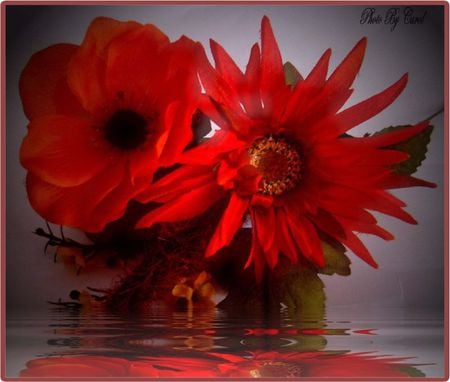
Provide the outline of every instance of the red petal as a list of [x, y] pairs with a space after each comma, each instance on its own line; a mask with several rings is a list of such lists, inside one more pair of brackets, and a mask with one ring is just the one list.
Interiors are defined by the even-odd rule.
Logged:
[[414, 136], [419, 134], [427, 128], [429, 127], [429, 121], [425, 121], [416, 125], [403, 128], [380, 134], [376, 134], [365, 138], [361, 138], [366, 140], [372, 145], [379, 147], [385, 147], [399, 143], [404, 141]]
[[292, 239], [291, 234], [289, 230], [287, 218], [285, 214], [282, 209], [277, 209], [276, 216], [277, 221], [276, 226], [280, 228], [276, 230], [278, 235], [277, 241], [279, 244], [281, 250], [284, 254], [287, 257], [294, 263], [298, 263], [298, 255], [296, 247], [294, 242]]
[[231, 129], [230, 121], [222, 111], [219, 105], [215, 103], [213, 99], [206, 95], [202, 95], [199, 100], [198, 107], [202, 113], [209, 117], [215, 124], [221, 127], [221, 129], [227, 130]]
[[292, 234], [293, 239], [295, 240], [304, 257], [308, 258], [321, 268], [325, 265], [325, 261], [319, 237], [315, 227], [310, 223], [308, 219], [302, 216], [294, 216], [288, 212], [289, 228]]
[[409, 214], [401, 208], [405, 204], [394, 196], [383, 190], [378, 192], [368, 200], [367, 205], [367, 209], [374, 210], [397, 218], [411, 224], [417, 224], [417, 221]]
[[[252, 228], [252, 244], [250, 254], [246, 263], [243, 269], [247, 269], [252, 263], [254, 266], [255, 277], [257, 282], [261, 282], [265, 263], [264, 261], [265, 257], [258, 240], [256, 230]], [[252, 221], [255, 221], [252, 210], [250, 210]]]
[[358, 237], [351, 232], [346, 233], [347, 238], [341, 240], [343, 244], [349, 248], [352, 251], [359, 257], [374, 268], [378, 268], [378, 265], [371, 255], [367, 249]]
[[321, 57], [315, 66], [305, 80], [308, 87], [314, 89], [319, 89], [325, 84], [326, 78], [328, 71], [329, 61], [332, 53], [331, 49], [327, 49]]
[[[76, 227], [88, 232], [97, 232], [102, 230], [107, 223], [113, 220], [110, 216], [108, 210], [105, 215], [94, 216], [93, 211], [106, 196], [114, 190], [123, 178], [124, 171], [123, 166], [115, 166], [108, 169], [89, 181], [79, 186], [73, 187], [58, 187], [50, 184], [40, 179], [30, 172], [27, 177], [27, 189], [29, 201], [35, 210], [44, 218], [53, 223], [66, 226]], [[122, 198], [128, 201], [128, 195], [122, 195]]]
[[309, 104], [324, 86], [328, 69], [329, 61], [331, 54], [331, 49], [328, 49], [319, 60], [311, 72], [304, 81], [298, 82], [290, 98], [285, 111], [284, 119], [296, 120], [303, 117], [302, 114], [304, 114], [307, 109]]
[[233, 192], [230, 201], [209, 243], [205, 256], [208, 257], [213, 255], [220, 249], [225, 246], [229, 245], [235, 234], [242, 225], [242, 220], [248, 206], [248, 201], [241, 198], [234, 193]]
[[332, 215], [327, 212], [323, 210], [318, 210], [317, 214], [311, 217], [315, 225], [317, 225], [319, 229], [330, 235], [335, 238], [341, 238], [341, 237], [345, 238], [345, 232], [343, 228], [340, 224]]
[[190, 219], [202, 214], [205, 210], [211, 206], [223, 196], [223, 191], [216, 183], [210, 182], [202, 186], [187, 193], [175, 200], [167, 203], [146, 215], [137, 223], [136, 228], [143, 228], [148, 227], [157, 222], [175, 222]]
[[392, 103], [396, 99], [406, 86], [408, 78], [406, 73], [400, 80], [388, 88], [374, 96], [345, 110], [337, 115], [334, 119], [336, 126], [335, 136], [341, 135], [352, 128], [369, 119], [378, 114]]
[[193, 140], [192, 119], [193, 115], [196, 109], [195, 104], [187, 104], [180, 101], [177, 101], [170, 104], [166, 110], [165, 119], [165, 129], [167, 129], [169, 133], [165, 145], [161, 148], [162, 152], [159, 162], [160, 166], [166, 167], [170, 166], [179, 161], [179, 157], [188, 144]]
[[114, 153], [102, 147], [95, 147], [95, 140], [103, 139], [90, 124], [90, 122], [82, 119], [64, 116], [52, 115], [34, 119], [30, 124], [28, 133], [22, 144], [20, 155], [22, 165], [45, 181], [58, 186], [66, 187], [80, 185], [98, 174], [108, 163], [109, 159]]
[[[146, 187], [147, 183], [146, 181], [142, 179], [133, 183], [130, 180], [130, 175], [129, 171], [126, 171], [118, 186], [104, 197], [91, 214], [92, 225], [97, 221], [114, 221], [123, 216], [130, 200], [138, 193]], [[98, 231], [105, 228], [99, 225]]]
[[167, 73], [166, 69], [168, 64], [167, 59], [162, 59], [162, 51], [169, 43], [168, 38], [158, 29], [152, 25], [146, 25], [116, 38], [109, 44], [106, 68], [106, 86], [108, 95], [112, 99], [116, 98], [118, 94], [123, 94], [124, 99], [128, 100], [133, 104], [141, 105], [144, 109], [150, 107], [156, 103], [164, 102], [161, 98], [164, 91], [171, 91], [171, 88], [166, 88]]
[[[199, 61], [199, 67], [198, 69], [201, 82], [205, 90], [206, 94], [212, 98], [216, 107], [220, 107], [220, 112], [225, 113], [224, 118], [228, 118], [232, 122], [234, 119], [247, 118], [240, 105], [239, 96], [236, 89], [222, 77], [218, 73], [211, 65], [209, 62], [204, 49], [198, 49]], [[236, 129], [239, 130], [244, 127], [239, 124], [232, 126]], [[223, 128], [227, 126], [219, 126]]]
[[327, 89], [330, 89], [333, 93], [337, 89], [347, 89], [351, 86], [359, 71], [363, 60], [366, 47], [367, 43], [367, 38], [362, 38], [355, 46], [352, 50], [335, 70], [328, 80], [326, 85]]
[[213, 55], [216, 66], [217, 71], [221, 74], [226, 81], [231, 84], [239, 90], [242, 83], [244, 79], [244, 75], [242, 72], [223, 47], [216, 42], [210, 38], [210, 45], [211, 51]]
[[436, 188], [437, 186], [436, 184], [429, 182], [410, 176], [406, 176], [398, 175], [393, 173], [389, 176], [384, 178], [382, 182], [382, 187], [386, 189], [406, 188], [409, 187], [423, 187]]
[[243, 140], [239, 140], [235, 133], [222, 130], [218, 130], [213, 137], [206, 140], [200, 145], [183, 153], [180, 159], [180, 163], [193, 164], [191, 165], [209, 166], [217, 163], [223, 160], [221, 154], [241, 149], [249, 144]]
[[265, 108], [270, 107], [270, 101], [276, 91], [281, 88], [285, 87], [283, 64], [280, 52], [269, 20], [267, 16], [264, 16], [262, 20], [261, 29], [262, 50], [261, 53], [261, 94], [264, 101]]
[[139, 24], [132, 22], [122, 22], [108, 18], [100, 17], [94, 20], [90, 25], [83, 42], [80, 48], [74, 56], [69, 64], [68, 73], [68, 81], [73, 92], [77, 94], [82, 104], [86, 110], [93, 112], [102, 106], [106, 99], [104, 77], [106, 68], [105, 63], [108, 46], [113, 39], [131, 30], [138, 28]]
[[166, 176], [154, 184], [149, 184], [148, 188], [136, 197], [135, 199], [143, 203], [146, 203], [152, 201], [162, 203], [172, 200], [190, 191], [214, 180], [214, 175], [208, 167], [192, 167], [184, 166]]
[[58, 44], [49, 47], [34, 54], [27, 64], [21, 75], [19, 85], [20, 95], [22, 100], [25, 113], [29, 120], [48, 114], [78, 114], [83, 112], [81, 106], [69, 88], [66, 79], [68, 64], [70, 60], [79, 47], [71, 44]]
[[392, 240], [395, 238], [392, 234], [376, 224], [368, 224], [361, 222], [350, 221], [343, 218], [339, 218], [342, 224], [349, 228], [354, 232], [370, 234], [377, 236], [385, 240]]
[[253, 117], [257, 117], [261, 115], [262, 111], [262, 107], [259, 89], [260, 71], [260, 51], [259, 47], [256, 42], [252, 47], [248, 63], [246, 69], [245, 76], [246, 80], [243, 88], [241, 93], [243, 102], [248, 114]]
[[192, 98], [195, 99], [199, 96], [201, 90], [197, 74], [198, 62], [198, 52], [201, 48], [201, 44], [190, 39], [183, 35], [177, 40], [166, 46], [163, 52], [160, 60], [163, 65], [162, 69], [165, 73], [168, 81], [167, 85], [171, 88], [171, 92], [179, 99], [185, 101]]
[[[334, 200], [329, 199], [325, 200], [325, 199], [318, 201], [323, 208], [325, 210], [329, 212], [334, 216], [340, 216], [350, 219], [348, 220], [361, 221], [369, 224], [376, 223], [376, 219], [368, 212], [363, 209], [362, 202], [355, 206], [355, 202], [350, 199], [342, 199], [335, 197]], [[337, 192], [337, 189], [334, 190]]]
[[[308, 111], [304, 118], [304, 122], [305, 126], [313, 126], [318, 121], [325, 118], [328, 115], [332, 115], [340, 109], [348, 99], [353, 91], [350, 88], [361, 66], [367, 41], [364, 37], [353, 49], [336, 69], [325, 84], [321, 92], [315, 98], [314, 102], [308, 107]], [[329, 130], [316, 128], [315, 131], [316, 135]]]
[[270, 267], [273, 268], [276, 264], [278, 260], [278, 251], [273, 251], [276, 236], [275, 217], [275, 212], [273, 207], [269, 207], [268, 209], [262, 208], [253, 208], [252, 221], [253, 228], [256, 232], [257, 238], [260, 244], [261, 248]]

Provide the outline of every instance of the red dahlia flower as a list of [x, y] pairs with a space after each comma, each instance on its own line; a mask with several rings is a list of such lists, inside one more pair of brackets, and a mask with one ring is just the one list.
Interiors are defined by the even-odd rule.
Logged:
[[388, 147], [420, 133], [428, 127], [428, 122], [388, 133], [360, 138], [345, 137], [346, 132], [377, 114], [393, 102], [405, 87], [407, 80], [406, 75], [387, 89], [364, 101], [343, 111], [339, 111], [352, 93], [351, 86], [361, 66], [367, 39], [362, 39], [327, 79], [327, 69], [331, 51], [327, 50], [307, 77], [292, 87], [286, 84], [281, 56], [268, 19], [264, 17], [262, 21], [262, 52], [257, 43], [253, 46], [245, 73], [241, 71], [221, 46], [211, 40], [211, 47], [216, 65], [214, 70], [204, 54], [200, 67], [200, 79], [211, 102], [203, 105], [203, 111], [222, 129], [206, 143], [186, 153], [183, 159], [185, 165], [158, 182], [138, 197], [143, 203], [151, 200], [164, 204], [141, 219], [137, 226], [145, 227], [157, 222], [177, 221], [190, 218], [203, 212], [219, 199], [229, 198], [228, 205], [209, 243], [205, 256], [214, 255], [219, 249], [229, 244], [242, 224], [244, 216], [249, 213], [253, 229], [252, 246], [247, 266], [254, 262], [256, 274], [260, 275], [265, 264], [275, 268], [281, 252], [295, 263], [300, 255], [319, 267], [324, 267], [324, 257], [320, 238], [325, 235], [339, 241], [372, 266], [377, 267], [376, 263], [355, 232], [374, 234], [386, 240], [394, 239], [391, 234], [379, 226], [369, 210], [381, 212], [413, 224], [417, 222], [402, 208], [406, 205], [386, 190], [392, 188], [434, 185], [412, 177], [394, 173], [392, 166], [408, 158], [408, 154]]
[[47, 220], [58, 224], [77, 227], [89, 232], [100, 231], [109, 222], [121, 217], [130, 199], [148, 185], [157, 167], [174, 164], [177, 156], [192, 139], [191, 122], [200, 88], [196, 75], [195, 43], [184, 36], [173, 43], [153, 25], [143, 25], [133, 22], [122, 22], [106, 18], [97, 18], [92, 22], [81, 45], [63, 44], [53, 45], [33, 55], [22, 74], [20, 82], [20, 91], [26, 116], [31, 120], [20, 153], [22, 165], [28, 170], [27, 181], [28, 196], [34, 209]]

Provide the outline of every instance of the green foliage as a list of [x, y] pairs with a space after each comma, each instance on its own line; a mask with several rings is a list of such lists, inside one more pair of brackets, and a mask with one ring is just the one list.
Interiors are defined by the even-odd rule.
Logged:
[[410, 365], [406, 365], [398, 364], [399, 365], [394, 365], [393, 368], [410, 377], [421, 377], [421, 378], [425, 377], [425, 374], [417, 368]]
[[337, 274], [343, 276], [347, 276], [351, 274], [350, 266], [351, 262], [349, 258], [345, 255], [345, 247], [339, 244], [335, 245], [331, 245], [322, 241], [322, 248], [324, 253], [326, 266], [324, 268], [318, 269], [318, 272], [322, 274], [329, 275]]
[[292, 63], [288, 62], [286, 62], [283, 67], [284, 69], [285, 78], [286, 84], [291, 86], [292, 88], [296, 85], [299, 80], [302, 80], [302, 76]]
[[278, 278], [277, 287], [279, 291], [278, 297], [280, 302], [287, 306], [291, 311], [300, 313], [303, 319], [309, 319], [320, 320], [324, 318], [325, 302], [325, 298], [324, 285], [322, 281], [318, 276], [316, 271], [308, 268], [299, 268], [291, 267], [291, 269]]
[[[414, 136], [407, 140], [385, 148], [406, 152], [410, 157], [406, 160], [394, 166], [395, 172], [402, 175], [410, 175], [417, 171], [423, 161], [426, 157], [427, 150], [427, 146], [430, 142], [431, 134], [433, 130], [433, 126], [429, 126], [429, 127], [416, 136]], [[410, 126], [401, 125], [397, 126], [390, 126], [376, 133], [377, 135], [409, 127]]]

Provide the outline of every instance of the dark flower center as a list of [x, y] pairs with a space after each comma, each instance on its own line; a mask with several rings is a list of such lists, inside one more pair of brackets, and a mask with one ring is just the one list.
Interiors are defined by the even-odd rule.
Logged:
[[277, 361], [266, 361], [261, 364], [258, 368], [250, 371], [250, 375], [255, 378], [273, 378], [296, 377], [302, 377], [302, 371], [301, 366], [291, 362]]
[[149, 133], [147, 120], [141, 115], [129, 109], [125, 109], [115, 112], [107, 122], [105, 130], [106, 139], [114, 146], [119, 149], [126, 151], [135, 149], [145, 143], [148, 133]]
[[254, 141], [252, 145], [248, 150], [251, 165], [258, 169], [262, 177], [259, 187], [259, 192], [268, 195], [280, 195], [294, 188], [299, 182], [301, 178], [302, 160], [297, 148], [292, 144], [287, 142], [285, 138], [274, 136], [268, 136]]

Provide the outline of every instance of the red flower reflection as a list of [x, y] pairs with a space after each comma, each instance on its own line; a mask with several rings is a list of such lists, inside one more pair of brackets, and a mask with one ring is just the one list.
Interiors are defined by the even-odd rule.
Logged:
[[243, 357], [231, 354], [215, 353], [207, 353], [212, 359], [177, 357], [143, 357], [136, 360], [130, 360], [114, 357], [92, 356], [87, 355], [52, 357], [32, 360], [27, 363], [27, 368], [21, 371], [20, 377], [50, 378], [61, 377], [135, 377], [168, 378], [253, 378], [264, 377], [268, 378], [305, 377], [358, 377], [363, 378], [378, 377], [392, 377], [423, 376], [422, 373], [409, 364], [401, 363], [406, 358], [389, 358], [368, 353], [320, 352], [308, 352], [282, 353], [274, 352], [256, 352], [247, 357]]
[[184, 36], [173, 43], [153, 25], [142, 25], [135, 22], [123, 22], [101, 17], [92, 22], [81, 45], [63, 44], [53, 45], [33, 55], [22, 74], [20, 82], [20, 92], [25, 112], [30, 121], [28, 133], [23, 142], [20, 153], [22, 165], [28, 170], [27, 183], [28, 196], [34, 209], [47, 220], [57, 224], [77, 227], [89, 232], [98, 232], [109, 222], [122, 216], [129, 200], [148, 185], [157, 167], [174, 164], [177, 156], [192, 139], [191, 123], [199, 91], [194, 53], [196, 44]]
[[149, 357], [131, 361], [123, 358], [97, 356], [82, 355], [78, 356], [69, 356], [53, 357], [31, 360], [26, 364], [27, 368], [21, 371], [20, 377], [132, 377], [172, 377], [176, 378], [187, 377], [217, 377], [217, 371], [215, 367], [215, 362], [204, 359], [167, 357]]
[[344, 137], [347, 131], [376, 115], [390, 105], [403, 90], [407, 82], [406, 75], [384, 91], [356, 105], [340, 111], [352, 92], [351, 86], [361, 66], [367, 39], [362, 39], [327, 79], [327, 73], [331, 50], [327, 50], [307, 77], [293, 88], [285, 83], [282, 58], [268, 19], [264, 17], [262, 21], [262, 52], [257, 43], [253, 46], [245, 73], [240, 70], [221, 46], [212, 40], [211, 47], [216, 66], [212, 67], [204, 54], [200, 67], [200, 78], [210, 102], [205, 102], [203, 110], [221, 129], [211, 140], [187, 153], [183, 159], [185, 165], [157, 183], [137, 198], [143, 202], [154, 201], [165, 204], [148, 214], [138, 223], [138, 227], [146, 227], [158, 222], [178, 221], [191, 218], [203, 212], [220, 199], [229, 198], [228, 204], [206, 251], [206, 256], [212, 256], [221, 248], [230, 244], [245, 215], [249, 212], [253, 229], [252, 247], [246, 267], [253, 263], [258, 277], [266, 264], [274, 268], [281, 252], [294, 263], [299, 260], [299, 254], [319, 267], [324, 267], [324, 257], [319, 237], [325, 234], [342, 243], [370, 265], [377, 267], [375, 260], [355, 233], [374, 234], [386, 240], [394, 239], [392, 235], [377, 224], [377, 220], [368, 210], [380, 212], [413, 224], [417, 222], [402, 209], [406, 205], [386, 190], [393, 188], [434, 185], [412, 177], [396, 174], [391, 167], [408, 158], [407, 154], [388, 147], [416, 135], [428, 127], [428, 122], [389, 133], [359, 138]]
[[346, 377], [350, 378], [391, 377], [403, 377], [408, 376], [412, 373], [424, 375], [411, 366], [400, 362], [407, 358], [388, 358], [367, 353], [318, 352], [300, 352], [282, 353], [274, 352], [255, 352], [248, 358], [228, 354], [208, 353], [228, 361], [218, 366], [221, 377], [240, 378], [285, 378], [289, 377], [294, 378], [304, 377], [333, 378]]

